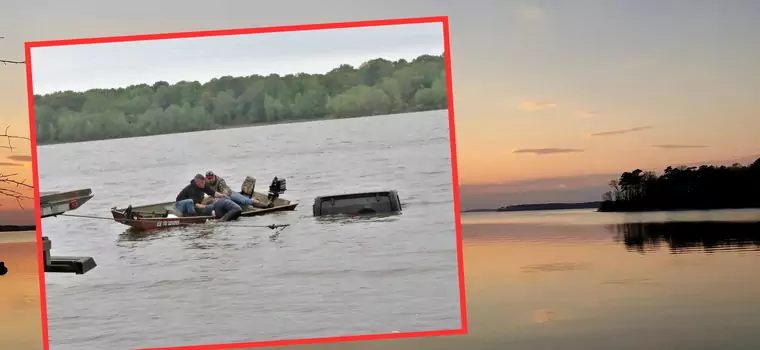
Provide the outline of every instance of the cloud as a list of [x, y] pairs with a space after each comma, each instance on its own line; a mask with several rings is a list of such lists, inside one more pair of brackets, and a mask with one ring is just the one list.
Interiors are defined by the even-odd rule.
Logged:
[[533, 322], [541, 324], [546, 323], [555, 322], [558, 318], [556, 312], [551, 310], [545, 309], [537, 310], [533, 312], [532, 318]]
[[610, 131], [594, 133], [590, 134], [589, 136], [593, 137], [602, 136], [611, 136], [620, 135], [628, 133], [646, 130], [653, 128], [652, 126], [641, 126], [643, 127], [638, 127], [627, 129]]
[[545, 13], [542, 8], [535, 6], [523, 6], [517, 10], [518, 17], [524, 21], [534, 22], [541, 21], [545, 19]]
[[578, 112], [577, 116], [581, 118], [588, 118], [597, 116], [601, 113], [597, 110], [585, 110], [587, 111], [582, 111]]
[[695, 148], [705, 148], [708, 146], [702, 145], [689, 145], [669, 144], [665, 144], [663, 145], [654, 145], [651, 147], [666, 149], [676, 149]]
[[584, 152], [584, 150], [580, 149], [555, 148], [554, 148], [541, 148], [537, 149], [518, 149], [513, 151], [512, 153], [531, 153], [537, 155], [547, 155], [552, 154], [569, 153], [573, 153]]
[[557, 104], [553, 102], [547, 101], [525, 101], [520, 104], [520, 108], [524, 110], [532, 111], [533, 110], [540, 110], [544, 109], [553, 108], [557, 106]]
[[12, 155], [5, 158], [16, 161], [21, 162], [30, 162], [32, 161], [32, 157], [28, 155]]
[[[610, 180], [618, 178], [620, 174], [616, 172], [599, 174], [566, 176], [546, 178], [528, 179], [501, 183], [483, 184], [460, 184], [460, 203], [462, 209], [487, 208], [497, 208], [501, 206], [533, 203], [584, 202], [600, 200], [601, 194], [609, 190], [608, 184]], [[566, 188], [560, 188], [564, 184]]]
[[15, 163], [9, 162], [0, 162], [0, 167], [13, 167], [22, 166], [22, 164]]

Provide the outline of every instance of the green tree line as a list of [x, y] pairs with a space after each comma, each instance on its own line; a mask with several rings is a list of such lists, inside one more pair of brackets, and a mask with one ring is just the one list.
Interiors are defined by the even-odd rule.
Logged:
[[196, 131], [238, 126], [338, 118], [346, 118], [443, 109], [448, 107], [444, 55], [422, 55], [410, 61], [405, 60], [391, 61], [379, 58], [364, 63], [357, 68], [345, 63], [325, 74], [254, 75], [245, 77], [223, 76], [202, 84], [195, 81], [183, 81], [173, 84], [162, 81], [113, 89], [93, 89], [83, 92], [66, 91], [34, 96], [34, 108], [37, 140], [39, 144], [76, 142]]

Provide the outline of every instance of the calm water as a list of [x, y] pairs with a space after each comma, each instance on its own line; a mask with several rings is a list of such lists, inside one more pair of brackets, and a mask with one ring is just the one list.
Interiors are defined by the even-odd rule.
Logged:
[[[289, 191], [282, 197], [301, 202], [296, 211], [240, 220], [237, 225], [293, 224], [271, 240], [269, 229], [213, 226], [174, 229], [149, 235], [129, 233], [124, 226], [110, 221], [63, 217], [43, 219], [43, 232], [50, 237], [57, 255], [91, 255], [100, 266], [83, 276], [47, 275], [50, 340], [53, 349], [114, 349], [378, 333], [460, 328], [460, 321], [450, 151], [446, 111], [248, 128], [40, 147], [38, 152], [41, 191], [93, 188], [95, 197], [75, 213], [108, 217], [110, 207], [171, 201], [196, 173], [212, 169], [237, 189], [246, 175], [256, 176], [259, 191], [275, 176], [287, 178]], [[370, 219], [315, 220], [311, 215], [311, 202], [316, 195], [397, 188], [405, 206], [403, 216]]]
[[0, 278], [0, 349], [43, 349], [41, 321], [40, 294], [38, 270], [36, 234], [34, 231], [20, 231], [16, 232], [0, 232], [0, 261], [4, 262], [9, 271]]
[[760, 221], [760, 210], [630, 214], [600, 213], [584, 210], [569, 211], [463, 214], [464, 254], [468, 306], [469, 335], [459, 336], [272, 348], [266, 349], [386, 349], [589, 350], [672, 350], [757, 349], [760, 339], [760, 283], [756, 270], [760, 262], [760, 230], [755, 222]]

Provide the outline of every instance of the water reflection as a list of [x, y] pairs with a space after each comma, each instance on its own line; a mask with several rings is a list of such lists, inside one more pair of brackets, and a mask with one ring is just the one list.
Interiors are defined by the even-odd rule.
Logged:
[[657, 250], [664, 246], [668, 247], [672, 253], [684, 253], [696, 250], [711, 252], [718, 250], [760, 250], [760, 222], [665, 222], [663, 223], [625, 223], [604, 226], [616, 233], [616, 241], [624, 243], [627, 249], [631, 251], [645, 252]]
[[135, 244], [142, 242], [146, 242], [156, 240], [167, 236], [168, 235], [177, 235], [178, 233], [186, 230], [187, 228], [181, 227], [159, 230], [141, 230], [130, 227], [119, 234], [117, 241], [117, 246], [123, 247], [132, 246]]
[[[576, 213], [553, 213], [555, 219], [528, 221], [517, 215], [491, 216], [477, 223], [463, 225], [463, 245], [469, 333], [463, 336], [439, 337], [259, 348], [277, 350], [377, 350], [400, 349], [439, 350], [479, 349], [493, 350], [512, 349], [610, 350], [669, 349], [711, 350], [716, 349], [756, 349], [760, 339], [757, 326], [760, 322], [760, 283], [752, 267], [757, 265], [760, 254], [747, 254], [737, 247], [757, 247], [759, 223], [703, 222], [728, 213], [706, 213], [694, 222], [683, 222], [700, 213], [677, 213], [681, 222], [654, 223], [666, 214], [618, 215], [618, 222], [600, 222], [598, 213]], [[662, 246], [661, 253], [631, 254], [620, 247], [656, 249], [657, 244]], [[696, 254], [697, 250], [720, 249], [731, 249], [720, 254]], [[677, 252], [692, 250], [693, 254], [669, 254], [668, 247]], [[575, 218], [580, 219], [570, 224], [565, 223]], [[612, 216], [601, 214], [602, 220]], [[619, 218], [631, 219], [628, 223]]]
[[42, 331], [40, 319], [40, 295], [38, 269], [36, 232], [13, 232], [0, 234], [0, 259], [8, 269], [7, 274], [0, 276], [0, 290], [2, 294], [0, 298], [0, 343], [2, 349], [42, 349]]
[[356, 215], [336, 215], [317, 217], [316, 216], [315, 221], [320, 224], [338, 224], [367, 223], [374, 223], [393, 222], [399, 220], [401, 213], [380, 213], [378, 214]]

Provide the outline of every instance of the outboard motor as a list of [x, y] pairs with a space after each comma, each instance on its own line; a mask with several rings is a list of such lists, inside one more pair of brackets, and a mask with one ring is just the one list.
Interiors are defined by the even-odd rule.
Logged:
[[286, 187], [286, 180], [278, 178], [279, 177], [274, 177], [269, 187], [268, 200], [270, 202], [272, 202], [279, 197], [279, 195], [285, 192], [287, 188]]

